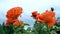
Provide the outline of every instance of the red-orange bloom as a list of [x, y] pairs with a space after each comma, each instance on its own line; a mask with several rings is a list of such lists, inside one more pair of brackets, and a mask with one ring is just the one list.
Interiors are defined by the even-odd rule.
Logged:
[[46, 10], [45, 14], [52, 16], [50, 17], [55, 17], [55, 12], [50, 11]]
[[21, 17], [22, 9], [21, 7], [15, 7], [9, 10], [8, 11], [6, 17], [9, 18], [18, 18], [20, 14]]
[[6, 25], [15, 24], [13, 25], [21, 26], [23, 23], [23, 21], [19, 21], [18, 19], [14, 19], [14, 20], [10, 18], [10, 20], [9, 18], [6, 22]]
[[52, 26], [56, 23], [56, 19], [51, 19], [50, 22], [47, 23], [48, 26]]
[[52, 26], [56, 23], [55, 14], [55, 13], [51, 11], [47, 11], [37, 16], [37, 21], [42, 22], [48, 23], [47, 24], [48, 26]]
[[16, 20], [13, 24], [18, 26], [22, 26], [23, 25], [23, 21]]
[[10, 18], [6, 20], [6, 25], [12, 24], [18, 19], [14, 19]]
[[38, 17], [36, 16], [40, 14], [36, 11], [35, 11], [33, 12], [32, 13], [32, 17], [34, 18]]

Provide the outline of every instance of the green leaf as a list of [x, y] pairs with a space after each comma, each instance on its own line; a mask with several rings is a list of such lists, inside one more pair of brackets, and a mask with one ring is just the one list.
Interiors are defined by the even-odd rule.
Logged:
[[49, 33], [52, 34], [57, 34], [56, 31], [53, 30]]
[[29, 27], [28, 26], [27, 31], [31, 31], [31, 27]]
[[24, 26], [31, 26], [29, 24], [25, 23], [24, 22]]

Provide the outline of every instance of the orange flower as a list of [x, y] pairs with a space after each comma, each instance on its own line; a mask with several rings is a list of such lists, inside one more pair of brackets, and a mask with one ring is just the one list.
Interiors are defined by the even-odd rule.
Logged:
[[20, 14], [21, 17], [22, 9], [21, 7], [15, 7], [9, 10], [8, 11], [6, 17], [9, 18], [18, 18]]
[[48, 26], [52, 26], [56, 23], [55, 14], [55, 13], [51, 11], [47, 11], [39, 15], [37, 15], [37, 21], [42, 22], [48, 23], [47, 24]]
[[46, 10], [45, 14], [52, 16], [50, 17], [55, 17], [55, 12]]
[[12, 24], [18, 19], [14, 19], [10, 18], [6, 20], [6, 25]]
[[36, 18], [37, 14], [38, 15], [40, 14], [36, 11], [35, 11], [33, 12], [32, 13], [32, 17], [35, 18]]
[[50, 22], [47, 23], [48, 26], [52, 26], [56, 23], [56, 19], [51, 19]]
[[22, 26], [23, 25], [23, 21], [16, 20], [13, 24], [18, 26]]
[[14, 20], [10, 18], [6, 21], [6, 25], [8, 25], [13, 24], [18, 26], [19, 24], [21, 26], [23, 23], [23, 21], [19, 21], [18, 19], [14, 19]]
[[40, 15], [37, 15], [37, 21], [40, 22], [45, 22], [44, 17]]

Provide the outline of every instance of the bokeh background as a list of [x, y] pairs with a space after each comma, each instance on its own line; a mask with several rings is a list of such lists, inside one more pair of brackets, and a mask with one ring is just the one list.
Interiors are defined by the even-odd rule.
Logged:
[[19, 21], [20, 20], [24, 21], [24, 23], [27, 23], [31, 25], [32, 27], [34, 23], [34, 20], [31, 16], [31, 12], [36, 10], [37, 11], [41, 13], [48, 9], [49, 11], [51, 7], [54, 7], [55, 10], [54, 10], [56, 13], [56, 17], [60, 17], [60, 0], [0, 0], [0, 24], [1, 24], [6, 21], [6, 14], [8, 10], [14, 7], [18, 6], [23, 8], [23, 10], [22, 17], [19, 17]]

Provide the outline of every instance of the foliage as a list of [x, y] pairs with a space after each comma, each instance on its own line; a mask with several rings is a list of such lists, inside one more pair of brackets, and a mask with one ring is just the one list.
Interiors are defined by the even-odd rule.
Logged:
[[[8, 11], [6, 16], [7, 17], [6, 23], [0, 24], [0, 34], [60, 34], [60, 17], [57, 18], [57, 20], [56, 20], [56, 18], [55, 18], [55, 12], [53, 12], [54, 11], [54, 8], [51, 8], [51, 11], [46, 10], [44, 13], [41, 14], [36, 11], [32, 12], [32, 16], [36, 20], [34, 24], [33, 27], [27, 27], [27, 26], [31, 26], [28, 24], [27, 23], [23, 23], [23, 21], [20, 20], [20, 21], [18, 20], [19, 14], [21, 16], [21, 13], [22, 13], [22, 8], [21, 7], [15, 7], [9, 10]], [[27, 29], [25, 29], [25, 25], [27, 27]], [[58, 21], [57, 20], [58, 20]]]
[[44, 23], [40, 23], [36, 21], [35, 22], [35, 23], [33, 27], [34, 28], [29, 27], [26, 29], [24, 29], [24, 26], [30, 26], [30, 25], [25, 23], [24, 25], [20, 27], [21, 26], [15, 27], [15, 25], [11, 24], [7, 26], [5, 26], [3, 22], [2, 26], [0, 23], [0, 34], [60, 34], [59, 31], [60, 33], [60, 21], [56, 23], [53, 27], [49, 27]]

